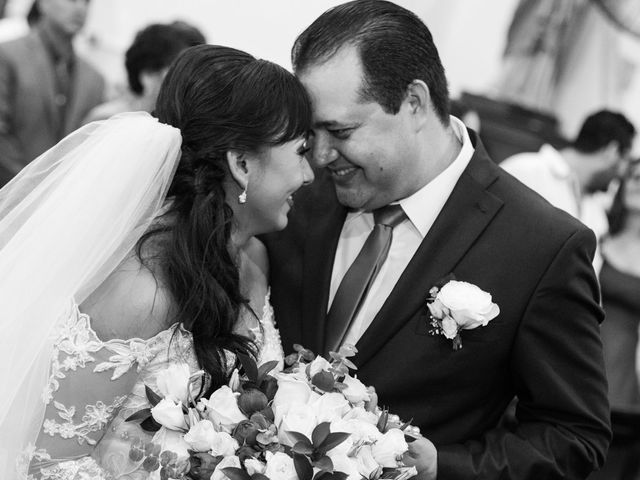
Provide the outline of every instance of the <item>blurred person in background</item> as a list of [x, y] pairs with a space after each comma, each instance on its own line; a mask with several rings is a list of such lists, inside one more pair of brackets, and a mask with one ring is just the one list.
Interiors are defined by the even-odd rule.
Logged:
[[[606, 206], [601, 197], [593, 193], [605, 191], [618, 172], [621, 163], [627, 160], [636, 131], [630, 121], [621, 113], [603, 110], [595, 113], [586, 118], [576, 139], [568, 146], [559, 150], [545, 143], [538, 152], [519, 153], [504, 160], [500, 166], [519, 180], [542, 196], [553, 205], [569, 213], [593, 230], [599, 240], [603, 238], [609, 230], [606, 212]], [[594, 268], [598, 273], [602, 264], [602, 258], [598, 250], [593, 261]]]
[[40, 15], [29, 34], [16, 40], [0, 44], [0, 186], [6, 183], [27, 164], [80, 125], [82, 120], [91, 109], [103, 101], [105, 82], [97, 70], [75, 54], [72, 42], [85, 23], [89, 0], [37, 0], [37, 7]]
[[[636, 429], [634, 436], [629, 429], [634, 415], [637, 422], [640, 418], [640, 389], [636, 361], [638, 342], [638, 330], [640, 319], [640, 160], [636, 160], [630, 164], [622, 179], [609, 212], [610, 233], [602, 242], [603, 266], [600, 275], [603, 305], [607, 319], [601, 326], [605, 363], [609, 385], [609, 399], [611, 404], [614, 436], [605, 468], [593, 479], [635, 479], [640, 473], [640, 435]], [[615, 420], [621, 413], [624, 418], [623, 423]]]
[[119, 97], [94, 108], [85, 119], [84, 123], [108, 118], [116, 114], [131, 111], [153, 111], [161, 83], [171, 63], [182, 51], [189, 47], [206, 43], [204, 35], [195, 27], [181, 21], [177, 21], [170, 24], [153, 24], [146, 27], [137, 33], [133, 42], [126, 52], [125, 57], [125, 67], [127, 72], [128, 90]]

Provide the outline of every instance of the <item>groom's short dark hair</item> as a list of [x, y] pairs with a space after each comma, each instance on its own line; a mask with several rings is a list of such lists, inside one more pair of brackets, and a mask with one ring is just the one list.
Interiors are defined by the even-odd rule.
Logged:
[[292, 62], [295, 73], [302, 73], [305, 69], [328, 61], [342, 46], [353, 45], [358, 49], [364, 70], [362, 92], [363, 99], [378, 102], [387, 113], [397, 113], [406, 94], [406, 89], [413, 80], [419, 79], [427, 84], [436, 114], [444, 125], [449, 124], [449, 94], [444, 70], [429, 29], [414, 13], [391, 2], [380, 0], [356, 0], [329, 9], [314, 21], [296, 40], [292, 49]]

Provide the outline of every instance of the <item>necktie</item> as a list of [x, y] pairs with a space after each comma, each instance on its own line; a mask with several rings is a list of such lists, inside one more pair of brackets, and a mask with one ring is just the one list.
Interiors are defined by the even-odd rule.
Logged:
[[360, 252], [346, 273], [337, 290], [332, 304], [327, 315], [326, 323], [325, 348], [326, 352], [338, 349], [353, 320], [356, 316], [371, 285], [376, 277], [388, 254], [392, 239], [393, 228], [402, 222], [407, 217], [400, 205], [389, 205], [373, 212], [375, 225], [372, 231], [367, 238]]

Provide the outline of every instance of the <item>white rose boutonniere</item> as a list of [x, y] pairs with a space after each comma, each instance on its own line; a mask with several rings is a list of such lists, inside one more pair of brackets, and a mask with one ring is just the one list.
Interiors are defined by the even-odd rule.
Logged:
[[429, 333], [433, 335], [442, 335], [453, 341], [453, 350], [459, 350], [462, 346], [460, 331], [474, 329], [480, 326], [485, 326], [501, 312], [498, 305], [492, 302], [492, 296], [475, 285], [463, 281], [450, 280], [440, 288], [434, 287], [429, 291], [430, 295], [427, 301], [427, 305], [430, 313], [430, 319], [431, 329]]

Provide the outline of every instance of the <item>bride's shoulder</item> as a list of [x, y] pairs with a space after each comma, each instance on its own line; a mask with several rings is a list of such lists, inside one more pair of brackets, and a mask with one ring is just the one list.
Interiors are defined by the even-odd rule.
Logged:
[[140, 262], [136, 254], [130, 254], [80, 306], [80, 310], [91, 318], [91, 326], [102, 340], [138, 338], [147, 339], [168, 328], [170, 323], [172, 302], [169, 293], [156, 274]]

